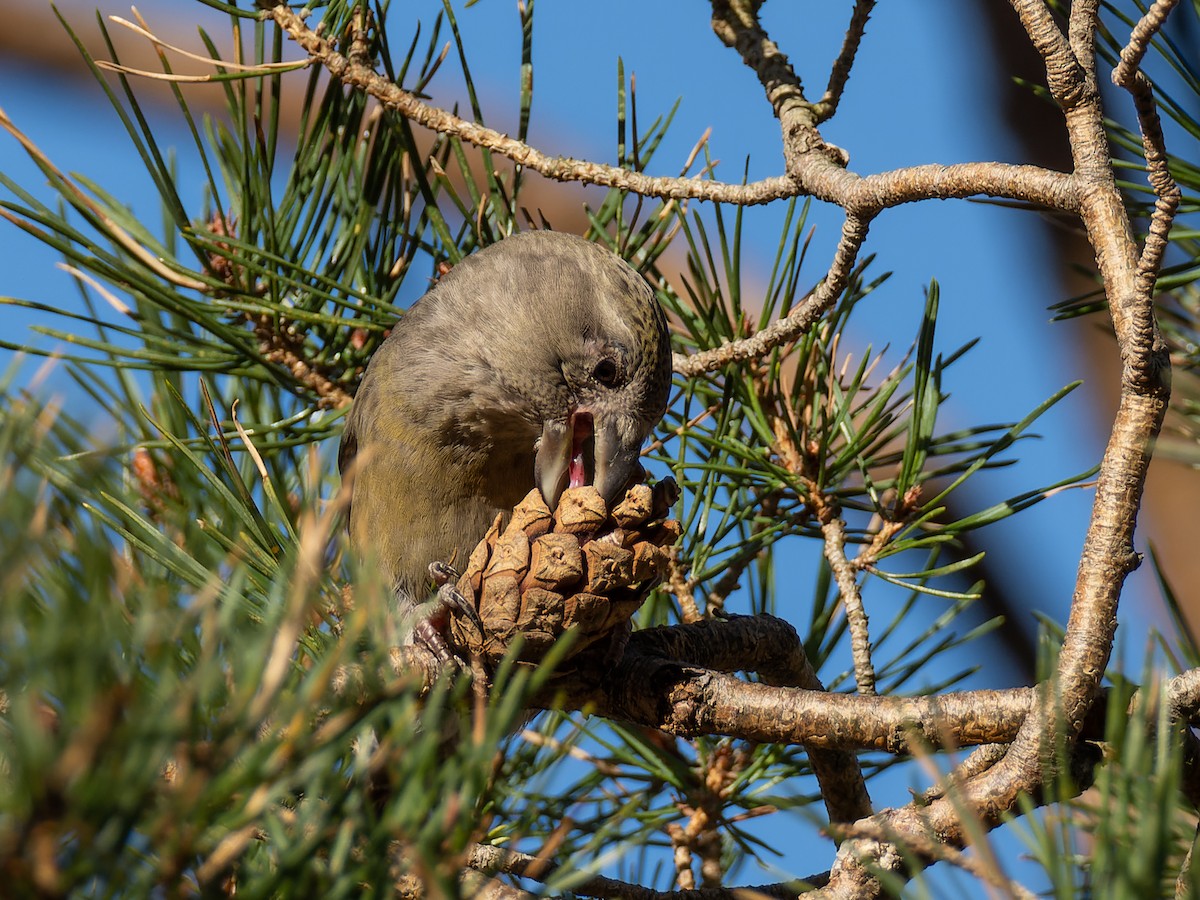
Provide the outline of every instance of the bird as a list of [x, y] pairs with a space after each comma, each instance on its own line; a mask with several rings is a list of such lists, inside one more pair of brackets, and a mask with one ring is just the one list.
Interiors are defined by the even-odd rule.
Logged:
[[414, 609], [431, 597], [430, 563], [462, 564], [491, 524], [536, 487], [552, 510], [565, 489], [591, 483], [611, 507], [630, 483], [645, 477], [639, 461], [641, 446], [665, 413], [672, 376], [668, 322], [651, 286], [629, 264], [604, 247], [571, 234], [532, 230], [507, 237], [460, 260], [406, 311], [369, 360], [348, 415], [339, 450], [339, 468], [349, 488], [349, 537], [352, 550], [363, 560], [371, 560], [394, 593], [400, 611]]

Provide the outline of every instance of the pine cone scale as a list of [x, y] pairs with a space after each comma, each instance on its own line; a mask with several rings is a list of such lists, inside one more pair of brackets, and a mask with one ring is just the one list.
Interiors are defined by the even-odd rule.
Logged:
[[497, 521], [472, 552], [456, 586], [477, 609], [483, 632], [465, 616], [452, 613], [449, 638], [458, 652], [481, 657], [491, 667], [501, 660], [519, 635], [521, 639], [520, 661], [536, 664], [568, 628], [577, 634], [570, 652], [574, 654], [607, 638], [609, 648], [623, 646], [633, 616], [667, 569], [670, 548], [681, 532], [677, 522], [663, 520], [679, 493], [672, 479], [654, 485], [635, 484], [610, 512], [598, 492], [590, 486], [565, 490], [557, 509], [550, 512], [538, 491], [532, 491], [516, 508], [506, 528]]

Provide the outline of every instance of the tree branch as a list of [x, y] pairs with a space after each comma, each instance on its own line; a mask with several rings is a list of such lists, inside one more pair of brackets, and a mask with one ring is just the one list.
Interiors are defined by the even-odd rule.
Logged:
[[1156, 0], [1135, 25], [1131, 32], [1129, 40], [1120, 53], [1120, 60], [1113, 72], [1112, 79], [1115, 84], [1125, 87], [1140, 66], [1153, 38], [1160, 32], [1168, 16], [1177, 4], [1179, 0]]
[[1042, 782], [1046, 743], [1061, 734], [1073, 742], [1083, 727], [1084, 718], [1097, 695], [1114, 637], [1118, 599], [1125, 577], [1139, 563], [1131, 542], [1154, 437], [1160, 429], [1169, 394], [1165, 348], [1154, 318], [1152, 303], [1137, 291], [1137, 255], [1128, 218], [1110, 164], [1099, 93], [1069, 49], [1040, 0], [1012, 0], [1045, 61], [1052, 92], [1064, 110], [1081, 193], [1079, 213], [1096, 253], [1124, 363], [1120, 404], [1097, 481], [1096, 495], [1081, 557], [1071, 611], [1054, 682], [1044, 686], [1004, 760], [965, 784], [959, 798], [938, 800], [923, 810], [901, 811], [890, 825], [901, 835], [936, 834], [945, 844], [960, 846], [964, 838], [962, 810], [976, 814], [984, 827], [993, 827], [1021, 795], [1036, 791]]
[[781, 176], [747, 184], [731, 184], [697, 178], [655, 177], [623, 168], [564, 157], [552, 157], [523, 142], [425, 103], [371, 68], [351, 60], [337, 51], [333, 44], [305, 25], [304, 20], [287, 6], [279, 5], [267, 9], [268, 14], [296, 43], [343, 83], [360, 89], [412, 122], [436, 132], [455, 136], [470, 144], [490, 150], [550, 179], [561, 182], [578, 181], [663, 199], [693, 199], [744, 205], [757, 205], [796, 195], [798, 191], [790, 178]]
[[712, 0], [712, 27], [717, 36], [728, 46], [737, 50], [746, 64], [758, 77], [776, 116], [780, 121], [783, 134], [782, 144], [786, 170], [795, 176], [801, 166], [802, 157], [815, 152], [839, 167], [844, 167], [848, 159], [844, 151], [826, 144], [817, 129], [818, 115], [804, 95], [802, 85], [786, 57], [760, 26], [757, 17], [758, 4], [751, 0]]
[[851, 637], [851, 646], [857, 689], [861, 695], [872, 695], [876, 693], [875, 673], [872, 661], [867, 616], [853, 566], [848, 561], [845, 554], [845, 521], [837, 517], [822, 522], [821, 528], [824, 539], [824, 554], [836, 581], [848, 621]]
[[1178, 0], [1157, 0], [1133, 28], [1128, 44], [1122, 49], [1119, 62], [1112, 74], [1113, 83], [1128, 90], [1133, 98], [1142, 136], [1149, 181], [1157, 197], [1146, 239], [1138, 262], [1137, 283], [1138, 296], [1147, 302], [1152, 297], [1168, 241], [1169, 232], [1181, 199], [1181, 190], [1170, 172], [1160, 120], [1150, 81], [1139, 68], [1150, 42], [1162, 27]]
[[[967, 856], [963, 851], [941, 844], [927, 836], [918, 837], [909, 835], [903, 841], [906, 852], [918, 854], [930, 860], [945, 861], [969, 873], [985, 883], [999, 888], [1015, 900], [1036, 900], [1038, 895], [1005, 877], [994, 865], [989, 865], [983, 858]], [[871, 821], [858, 823], [848, 826], [831, 826], [830, 831], [844, 838], [856, 838], [877, 845], [881, 842], [894, 841], [897, 836], [880, 823]]]
[[841, 237], [828, 273], [812, 292], [787, 315], [751, 336], [708, 350], [688, 355], [675, 354], [673, 360], [674, 371], [686, 377], [695, 377], [733, 363], [760, 358], [773, 349], [798, 338], [809, 330], [836, 301], [844, 290], [867, 233], [867, 221], [849, 213], [844, 223]]
[[[1028, 721], [1012, 751], [1013, 767], [1031, 770], [1047, 739], [1061, 732], [1072, 738], [1079, 732], [1085, 712], [1096, 694], [1111, 649], [1120, 591], [1125, 578], [1140, 562], [1131, 545], [1153, 440], [1160, 428], [1169, 396], [1168, 363], [1149, 295], [1138, 291], [1137, 253], [1124, 203], [1112, 172], [1099, 92], [1083, 74], [1075, 106], [1063, 105], [1078, 176], [1088, 178], [1080, 214], [1096, 253], [1124, 365], [1119, 408], [1097, 480], [1096, 496], [1080, 562], [1069, 621], [1058, 666], [1057, 697], [1046, 696], [1037, 716]], [[1055, 55], [1047, 53], [1047, 70], [1053, 78]], [[1080, 10], [1072, 9], [1073, 26]]]
[[819, 122], [828, 120], [835, 114], [850, 73], [870, 15], [875, 5], [875, 0], [856, 0], [855, 7], [839, 54], [832, 67], [826, 91], [822, 98], [814, 107]]
[[[572, 885], [571, 893], [581, 896], [619, 900], [737, 900], [748, 895], [793, 900], [804, 885], [819, 886], [825, 882], [827, 876], [813, 876], [808, 879], [782, 883], [742, 887], [701, 888], [692, 890], [660, 891], [602, 876], [594, 875]], [[544, 883], [561, 868], [558, 864], [540, 857], [486, 845], [477, 844], [470, 848], [468, 860], [471, 867], [490, 873], [504, 872]]]
[[[871, 801], [857, 756], [848, 749], [820, 748], [809, 746], [807, 750], [831, 822], [852, 822], [870, 815], [873, 811]], [[759, 672], [764, 682], [775, 687], [795, 688], [824, 693], [826, 689], [813, 668], [798, 634], [788, 626], [795, 641], [789, 641], [784, 629], [780, 628], [780, 643], [787, 642], [787, 646], [766, 670]]]
[[[1051, 95], [1064, 111], [1073, 108], [1085, 98], [1089, 80], [1067, 37], [1058, 26], [1044, 0], [1009, 0], [1035, 48], [1042, 57], [1046, 67], [1048, 85]], [[1090, 57], [1094, 52], [1093, 42], [1088, 42], [1085, 47], [1079, 48], [1081, 55]], [[1072, 24], [1083, 21], [1072, 10]]]
[[[925, 746], [968, 746], [1009, 741], [1015, 736], [1033, 700], [1033, 689], [1021, 688], [1004, 691], [969, 691], [933, 697], [869, 697], [826, 693], [822, 690], [776, 686], [801, 682], [807, 662], [793, 627], [782, 619], [756, 615], [635, 631], [623, 656], [603, 679], [562, 677], [538, 703], [590, 710], [595, 714], [652, 727], [683, 737], [717, 734], [763, 742], [803, 745], [807, 748], [845, 750], [870, 749], [896, 753], [910, 753], [914, 740]], [[766, 683], [749, 683], [727, 673], [737, 670], [757, 671]]]

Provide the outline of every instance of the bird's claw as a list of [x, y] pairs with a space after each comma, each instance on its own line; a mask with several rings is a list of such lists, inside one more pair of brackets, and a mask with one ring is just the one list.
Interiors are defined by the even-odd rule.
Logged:
[[483, 622], [474, 605], [455, 587], [460, 574], [446, 562], [432, 562], [428, 569], [431, 580], [438, 587], [436, 599], [439, 610], [456, 612], [470, 621], [483, 633]]
[[428, 567], [429, 577], [437, 589], [432, 601], [427, 607], [428, 613], [420, 617], [413, 627], [413, 637], [436, 657], [443, 666], [464, 669], [464, 662], [449, 645], [444, 633], [448, 613], [456, 613], [471, 621], [483, 632], [483, 623], [473, 604], [457, 589], [456, 584], [459, 574], [451, 565], [441, 562], [433, 562]]

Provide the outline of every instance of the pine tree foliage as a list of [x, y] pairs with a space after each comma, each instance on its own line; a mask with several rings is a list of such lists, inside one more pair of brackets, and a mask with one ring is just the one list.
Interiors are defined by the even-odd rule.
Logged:
[[[105, 48], [87, 48], [63, 20], [162, 201], [156, 222], [84, 176], [64, 173], [15, 122], [0, 117], [58, 196], [52, 205], [0, 172], [0, 215], [58, 252], [80, 289], [77, 306], [46, 297], [1, 299], [45, 313], [40, 331], [70, 349], [52, 353], [96, 409], [69, 413], [27, 387], [18, 368], [3, 381], [0, 447], [0, 877], [14, 896], [505, 896], [502, 890], [542, 890], [546, 896], [648, 896], [701, 883], [722, 898], [728, 885], [765, 880], [768, 896], [795, 896], [807, 871], [777, 872], [776, 863], [828, 869], [833, 844], [798, 861], [769, 817], [829, 824], [812, 747], [715, 730], [683, 735], [561, 704], [522, 729], [526, 704], [545, 704], [556, 655], [535, 671], [504, 667], [486, 698], [407, 651], [386, 591], [346, 553], [332, 447], [366, 362], [407, 305], [462, 256], [520, 230], [546, 226], [523, 166], [447, 131], [432, 133], [300, 54], [278, 23], [247, 4], [199, 0], [229, 15], [229, 37], [199, 32], [225, 103], [219, 115], [198, 112], [185, 81], [166, 80], [203, 173], [199, 191], [185, 185], [141, 95], [148, 74], [124, 69], [104, 20]], [[969, 672], [948, 670], [943, 660], [997, 626], [973, 615], [982, 589], [966, 537], [1093, 475], [1069, 472], [985, 509], [971, 508], [961, 486], [1017, 459], [1039, 418], [1075, 388], [1069, 383], [1016, 422], [946, 426], [939, 416], [969, 345], [945, 349], [937, 333], [941, 288], [931, 281], [916, 334], [894, 336], [888, 348], [849, 349], [841, 338], [852, 315], [887, 277], [868, 255], [852, 266], [830, 312], [798, 336], [753, 357], [677, 378], [670, 408], [648, 453], [679, 480], [682, 533], [670, 579], [644, 605], [638, 625], [674, 629], [731, 616], [781, 616], [797, 629], [804, 655], [829, 690], [865, 700], [944, 694]], [[1138, 686], [1113, 672], [1083, 740], [1059, 733], [1045, 767], [1055, 776], [1010, 814], [1056, 897], [1200, 896], [1184, 860], [1195, 838], [1195, 739], [1163, 673], [1147, 668]], [[586, 193], [588, 232], [642, 271], [671, 315], [677, 355], [719, 350], [790, 316], [828, 275], [810, 256], [807, 200], [778, 200], [779, 241], [765, 279], [744, 276], [744, 208], [593, 186]], [[340, 53], [422, 98], [443, 66], [458, 66], [467, 86], [466, 123], [486, 122], [452, 4], [419, 26], [403, 6], [332, 0], [314, 13]], [[1170, 158], [1183, 197], [1160, 287], [1162, 326], [1182, 376], [1170, 449], [1195, 460], [1198, 425], [1195, 229], [1200, 160]], [[954, 848], [890, 836], [905, 866], [864, 863], [879, 892], [937, 893], [923, 867], [956, 868], [971, 892], [996, 881], [982, 820], [970, 838], [982, 865], [963, 861]], [[657, 156], [674, 110], [639, 131], [635, 95], [618, 69], [617, 168], [632, 174], [671, 168]], [[1149, 52], [1179, 87], [1155, 97], [1177, 130], [1196, 138], [1197, 59], [1160, 34]], [[958, 758], [908, 721], [893, 752], [860, 754], [867, 781], [905, 757], [943, 773]], [[1129, 207], [1151, 222], [1141, 138], [1114, 120], [1112, 143], [1126, 155]], [[518, 141], [529, 138], [535, 4], [522, 2]], [[1110, 66], [1144, 8], [1109, 8], [1100, 44]], [[812, 560], [813, 582], [800, 592], [779, 574], [797, 558]], [[697, 151], [678, 174], [716, 183], [716, 163]], [[871, 617], [869, 640], [850, 607], [845, 571]], [[1058, 633], [1047, 623], [1044, 684], [1053, 687]], [[1200, 666], [1200, 655], [1167, 647], [1176, 672]], [[684, 255], [687, 272], [675, 278], [663, 263], [669, 247]], [[1064, 305], [1063, 315], [1098, 310], [1100, 294]], [[0, 345], [38, 354], [37, 342], [8, 334]], [[156, 44], [163, 74], [173, 76], [179, 56]], [[304, 111], [293, 131], [283, 111]], [[851, 646], [869, 642], [869, 665]]]

